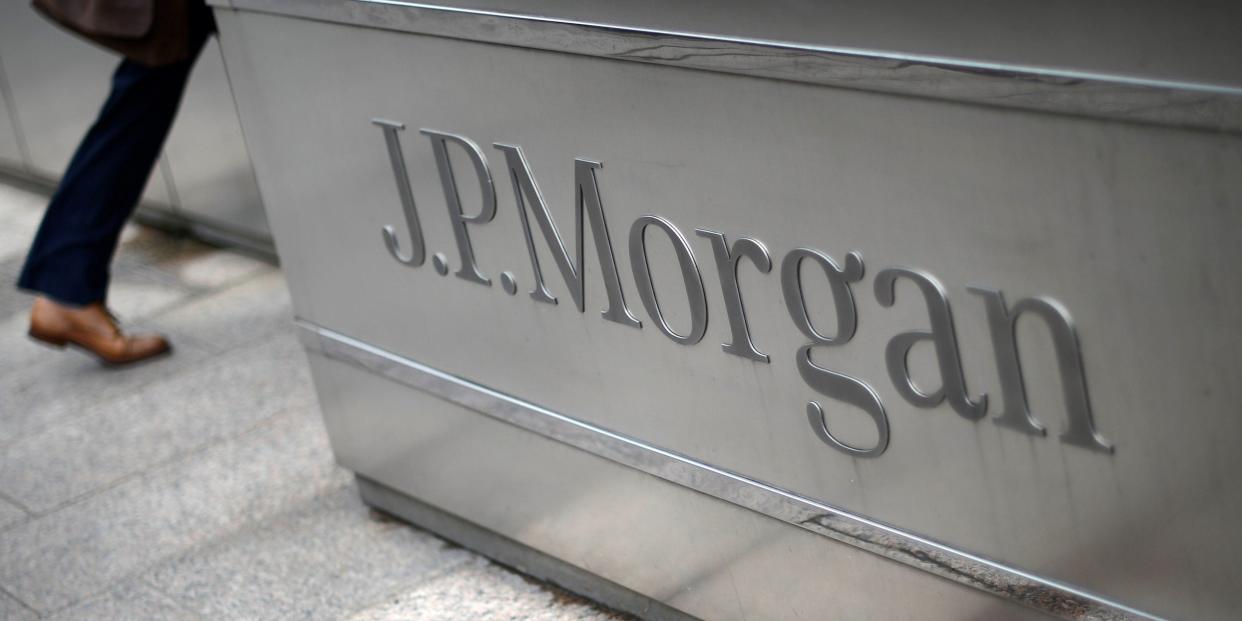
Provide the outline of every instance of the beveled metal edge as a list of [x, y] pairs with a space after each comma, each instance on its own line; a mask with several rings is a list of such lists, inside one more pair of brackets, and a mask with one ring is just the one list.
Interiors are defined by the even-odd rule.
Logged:
[[545, 408], [538, 405], [430, 367], [305, 320], [297, 319], [298, 333], [307, 351], [350, 365], [544, 437], [832, 539], [1031, 608], [1066, 619], [1087, 620], [1156, 619], [1160, 618], [1072, 586], [958, 549], [851, 512], [681, 455]]
[[1130, 76], [975, 61], [965, 59], [661, 30], [393, 0], [208, 0], [219, 7], [558, 52], [944, 100], [1152, 124], [1242, 133], [1242, 88], [1210, 84], [1149, 79]]

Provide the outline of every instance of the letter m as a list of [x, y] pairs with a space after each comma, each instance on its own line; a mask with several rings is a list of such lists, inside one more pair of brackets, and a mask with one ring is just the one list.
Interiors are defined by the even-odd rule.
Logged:
[[584, 219], [584, 210], [589, 220], [609, 305], [601, 313], [605, 319], [633, 327], [641, 327], [641, 323], [631, 312], [625, 302], [594, 171], [602, 167], [602, 163], [575, 158], [575, 255], [571, 258], [520, 146], [497, 143], [493, 145], [504, 154], [511, 178], [536, 284], [530, 295], [537, 301], [556, 304], [557, 300], [546, 287], [535, 244], [533, 230], [530, 222], [532, 215], [579, 311], [585, 312]]

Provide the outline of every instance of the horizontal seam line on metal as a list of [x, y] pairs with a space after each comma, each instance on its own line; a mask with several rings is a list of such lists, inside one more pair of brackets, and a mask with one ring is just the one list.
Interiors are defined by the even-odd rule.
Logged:
[[[1055, 580], [1041, 576], [943, 544], [818, 500], [811, 499], [797, 494], [641, 441], [556, 412], [523, 399], [494, 390], [470, 380], [447, 373], [298, 317], [294, 322], [301, 329], [359, 352], [400, 365], [407, 369], [430, 376], [525, 409], [579, 429], [696, 469], [705, 471], [785, 501], [837, 515], [864, 526], [968, 562], [974, 565], [986, 567], [1057, 591], [1099, 606], [1139, 618], [1154, 619], [1158, 617]], [[828, 537], [821, 532], [753, 507], [746, 506], [690, 484], [662, 475], [640, 466], [525, 426], [518, 422], [484, 412], [427, 389], [411, 387], [497, 420], [610, 461], [651, 475], [684, 488], [700, 492], [729, 503]], [[934, 575], [938, 574], [923, 567], [881, 554], [862, 546], [829, 536], [833, 539]], [[1016, 598], [1007, 598], [1015, 602], [1048, 612], [1052, 612]], [[315, 344], [316, 351], [330, 358], [332, 354]], [[980, 590], [1005, 598], [1003, 594], [976, 586]], [[974, 585], [955, 579], [960, 584]]]
[[839, 47], [765, 39], [657, 29], [524, 14], [446, 6], [397, 0], [352, 0], [361, 3], [398, 6], [425, 10], [511, 19], [625, 32], [635, 34], [685, 38], [706, 41], [726, 42], [740, 45], [764, 47], [940, 66], [1076, 80], [1084, 80], [1171, 90], [1191, 91], [1242, 97], [1242, 88], [1215, 84], [1157, 79], [1098, 72], [1071, 70], [1025, 65], [983, 62], [954, 57], [891, 52], [862, 48]]

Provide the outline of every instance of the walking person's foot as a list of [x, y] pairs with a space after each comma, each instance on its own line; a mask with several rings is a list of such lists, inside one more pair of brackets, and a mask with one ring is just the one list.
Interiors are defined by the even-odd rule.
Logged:
[[171, 351], [171, 346], [164, 336], [153, 334], [129, 336], [124, 334], [113, 317], [102, 303], [95, 303], [80, 307], [63, 305], [43, 297], [37, 297], [32, 307], [29, 335], [34, 339], [54, 347], [62, 348], [67, 345], [71, 345], [97, 357], [102, 362], [109, 365], [121, 365], [140, 361]]

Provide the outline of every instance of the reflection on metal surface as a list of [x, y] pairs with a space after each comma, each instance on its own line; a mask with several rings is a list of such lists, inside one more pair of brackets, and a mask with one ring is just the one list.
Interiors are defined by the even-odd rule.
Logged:
[[[909, 331], [896, 335], [886, 347], [885, 358], [890, 377], [898, 392], [912, 404], [924, 408], [936, 407], [946, 398], [957, 413], [968, 420], [977, 420], [985, 416], [987, 408], [987, 394], [972, 400], [967, 393], [956, 332], [946, 292], [940, 281], [926, 271], [895, 267], [884, 269], [878, 273], [874, 282], [874, 292], [881, 306], [890, 307], [895, 303], [896, 280], [904, 278], [914, 282], [923, 296], [930, 319], [930, 331]], [[912, 346], [925, 340], [933, 343], [941, 379], [941, 387], [930, 393], [925, 393], [916, 386], [908, 368], [908, 359]]]
[[405, 129], [404, 123], [376, 118], [371, 122], [382, 129], [385, 140], [390, 162], [395, 178], [403, 212], [410, 236], [411, 249], [408, 255], [402, 255], [394, 226], [385, 225], [382, 230], [384, 242], [391, 256], [399, 262], [414, 267], [421, 266], [425, 260], [425, 247], [420, 222], [417, 213], [404, 158], [397, 132]]
[[1044, 320], [1050, 332], [1056, 354], [1068, 421], [1060, 437], [1062, 442], [1101, 452], [1112, 453], [1114, 446], [1096, 431], [1089, 401], [1083, 364], [1076, 330], [1070, 313], [1061, 303], [1046, 297], [1026, 298], [1008, 308], [1001, 291], [984, 287], [969, 287], [970, 291], [985, 299], [990, 330], [1001, 383], [1005, 411], [993, 419], [997, 424], [1033, 435], [1043, 435], [1046, 429], [1030, 412], [1017, 346], [1015, 330], [1021, 314], [1027, 311]]
[[765, 274], [771, 272], [772, 262], [768, 250], [762, 241], [746, 237], [735, 240], [731, 249], [723, 233], [697, 228], [696, 234], [711, 241], [731, 333], [731, 341], [722, 345], [723, 351], [745, 358], [763, 362], [770, 362], [769, 356], [757, 350], [751, 339], [748, 323], [737, 277], [737, 272], [740, 259], [744, 257], [749, 258], [759, 272]]
[[[706, 331], [707, 321], [707, 301], [702, 279], [693, 252], [681, 231], [672, 223], [663, 217], [654, 215], [644, 215], [635, 219], [629, 234], [629, 251], [633, 274], [644, 307], [661, 332], [679, 344], [692, 345], [701, 341]], [[666, 321], [652, 281], [647, 252], [645, 231], [650, 225], [665, 232], [671, 243], [676, 254], [689, 307], [691, 326], [686, 334], [677, 333]]]
[[475, 41], [839, 87], [1128, 121], [1242, 132], [1242, 89], [1218, 85], [1137, 78], [1128, 76], [967, 60], [963, 59], [644, 28], [389, 0], [227, 0], [212, 0], [230, 8], [257, 11]]
[[625, 302], [594, 171], [602, 167], [601, 163], [582, 159], [574, 160], [576, 264], [571, 258], [520, 146], [496, 143], [495, 147], [503, 153], [512, 179], [514, 192], [536, 283], [530, 297], [538, 301], [555, 304], [557, 300], [546, 288], [529, 220], [528, 210], [533, 214], [548, 247], [579, 311], [585, 312], [585, 274], [583, 229], [584, 225], [583, 210], [588, 216], [608, 299], [608, 306], [601, 314], [607, 320], [633, 327], [640, 327], [641, 323], [630, 311]]
[[612, 461], [927, 572], [1066, 619], [1156, 619], [1152, 615], [1060, 583], [922, 537], [845, 510], [783, 490], [607, 430], [402, 357], [325, 328], [299, 320], [299, 334], [309, 351], [362, 369], [487, 416]]
[[[466, 224], [488, 223], [496, 216], [496, 197], [491, 173], [484, 156], [478, 145], [465, 136], [423, 128], [419, 131], [430, 138], [450, 220], [459, 252], [461, 265], [455, 276], [468, 281], [490, 286], [490, 280], [478, 269]], [[447, 145], [450, 141], [461, 147], [470, 159], [480, 186], [481, 206], [478, 214], [466, 215], [462, 210], [460, 197]]]

